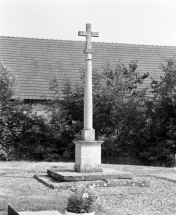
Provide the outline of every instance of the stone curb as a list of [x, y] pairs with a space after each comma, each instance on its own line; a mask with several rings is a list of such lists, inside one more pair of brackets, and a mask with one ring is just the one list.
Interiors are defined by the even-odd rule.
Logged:
[[134, 186], [141, 187], [147, 187], [151, 186], [148, 184], [150, 183], [144, 180], [140, 180], [132, 179], [130, 180], [105, 180], [107, 183], [107, 187], [112, 187], [123, 186], [127, 187], [125, 186], [131, 186], [136, 187]]
[[170, 182], [176, 183], [176, 179], [170, 178], [171, 177], [162, 176], [154, 175], [150, 174], [152, 175], [141, 175], [144, 177], [154, 177], [158, 179], [161, 179], [166, 180]]
[[43, 175], [38, 176], [40, 175], [34, 175], [34, 178], [45, 185], [46, 186], [52, 189], [54, 189], [56, 188], [52, 185], [54, 184], [49, 183], [49, 181], [44, 180], [40, 177]]

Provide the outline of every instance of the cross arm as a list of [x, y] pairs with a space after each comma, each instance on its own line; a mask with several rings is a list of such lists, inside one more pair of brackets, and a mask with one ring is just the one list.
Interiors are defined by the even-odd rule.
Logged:
[[87, 32], [85, 31], [79, 31], [78, 34], [78, 36], [87, 36]]
[[99, 37], [99, 33], [97, 32], [91, 32], [91, 37]]
[[[79, 31], [78, 34], [78, 36], [87, 36], [88, 34], [88, 32], [84, 31]], [[89, 32], [91, 33], [91, 37], [99, 37], [99, 33], [97, 32]]]

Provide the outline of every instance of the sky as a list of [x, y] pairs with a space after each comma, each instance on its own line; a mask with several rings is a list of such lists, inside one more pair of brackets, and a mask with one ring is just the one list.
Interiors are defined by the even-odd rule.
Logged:
[[91, 23], [93, 33], [94, 32], [99, 32], [99, 37], [92, 38], [92, 41], [99, 42], [135, 44], [171, 46], [176, 46], [176, 0], [0, 0], [0, 36], [26, 37], [31, 38], [38, 38], [51, 39], [85, 41], [85, 37], [78, 36], [78, 31], [86, 31], [86, 23]]

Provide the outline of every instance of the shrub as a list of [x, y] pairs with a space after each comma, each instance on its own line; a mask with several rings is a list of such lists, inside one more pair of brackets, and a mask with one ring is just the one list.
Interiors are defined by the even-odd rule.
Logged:
[[68, 201], [66, 211], [70, 212], [83, 214], [84, 213], [89, 213], [94, 211], [94, 207], [96, 202], [98, 198], [98, 193], [94, 191], [94, 186], [93, 186], [77, 185], [79, 186], [75, 186], [72, 190], [73, 192], [71, 195], [68, 199]]
[[0, 151], [1, 156], [0, 159], [9, 159], [9, 154], [13, 149], [13, 145], [14, 141], [13, 140], [13, 136], [11, 130], [9, 126], [9, 123], [12, 123], [12, 115], [15, 110], [14, 105], [15, 102], [12, 102], [13, 91], [13, 87], [15, 80], [14, 76], [10, 73], [11, 71], [1, 63], [0, 64], [0, 143], [1, 153]]

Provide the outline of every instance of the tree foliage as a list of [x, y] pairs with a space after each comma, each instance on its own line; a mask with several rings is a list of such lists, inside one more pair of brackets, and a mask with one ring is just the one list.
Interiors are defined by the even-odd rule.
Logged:
[[[141, 90], [137, 89], [137, 85], [142, 83], [145, 78], [148, 77], [148, 73], [141, 76], [136, 72], [137, 62], [131, 62], [128, 67], [121, 63], [118, 64], [115, 69], [111, 68], [111, 64], [107, 62], [102, 71], [96, 70], [93, 71], [93, 94], [94, 124], [93, 126], [96, 131], [96, 138], [102, 138], [106, 141], [103, 145], [103, 153], [106, 154], [117, 155], [125, 152], [126, 154], [134, 152], [133, 142], [135, 142], [135, 138], [130, 137], [137, 135], [137, 124], [140, 128], [142, 119], [139, 115], [143, 113], [140, 109], [143, 105], [145, 89]], [[78, 137], [79, 139], [80, 131], [83, 127], [83, 96], [84, 73], [81, 77], [82, 83], [73, 86], [68, 81], [63, 91], [63, 96], [60, 102], [60, 108], [62, 123], [60, 123], [62, 127], [62, 133], [69, 143], [71, 154], [74, 155], [74, 147], [73, 140]]]
[[[26, 159], [33, 158], [49, 160], [59, 159], [58, 146], [58, 139], [54, 137], [47, 123], [47, 120], [41, 116], [37, 115], [36, 113], [32, 112], [32, 106], [29, 104], [26, 105], [23, 100], [14, 98], [14, 92], [13, 90], [15, 81], [12, 70], [11, 71], [1, 63], [0, 66], [0, 159], [8, 160], [15, 159]], [[52, 141], [52, 147], [50, 148], [51, 143]]]
[[174, 59], [166, 60], [166, 65], [162, 64], [161, 67], [163, 74], [160, 81], [152, 80], [151, 86], [153, 90], [153, 97], [146, 104], [147, 109], [146, 113], [147, 123], [143, 135], [144, 141], [143, 145], [143, 149], [141, 153], [142, 157], [147, 158], [150, 162], [150, 164], [155, 165], [166, 165], [170, 166], [174, 164], [174, 155], [176, 152], [176, 62]]
[[14, 111], [14, 107], [12, 102], [11, 101], [13, 94], [13, 90], [12, 88], [15, 80], [13, 75], [10, 75], [10, 70], [1, 63], [0, 64], [0, 156], [4, 158], [8, 157], [8, 153], [11, 149], [12, 151], [11, 147], [13, 142], [13, 136], [10, 129], [9, 124], [13, 124], [13, 119], [12, 114]]

